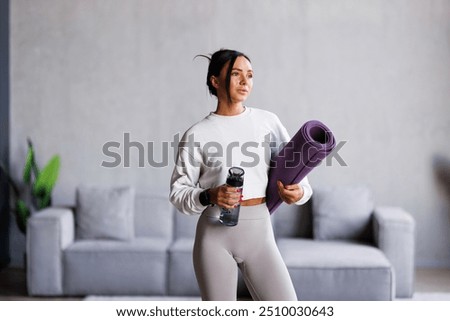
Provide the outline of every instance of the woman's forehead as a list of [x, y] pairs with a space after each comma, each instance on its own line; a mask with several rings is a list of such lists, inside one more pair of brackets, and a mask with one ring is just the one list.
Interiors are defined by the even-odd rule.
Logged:
[[250, 62], [245, 57], [241, 56], [240, 56], [238, 57], [237, 57], [233, 66], [233, 69], [239, 69], [243, 71], [252, 71], [252, 66]]

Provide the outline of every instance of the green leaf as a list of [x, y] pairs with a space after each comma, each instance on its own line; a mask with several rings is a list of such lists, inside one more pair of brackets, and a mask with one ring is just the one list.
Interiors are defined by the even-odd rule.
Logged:
[[23, 179], [25, 183], [29, 184], [31, 180], [31, 176], [32, 166], [34, 159], [34, 153], [32, 148], [30, 147], [29, 147], [26, 158], [23, 175]]
[[38, 167], [36, 163], [36, 159], [34, 150], [33, 145], [33, 144], [30, 138], [28, 136], [27, 141], [28, 147], [33, 151], [32, 156], [33, 156], [31, 162], [32, 171], [34, 172], [34, 176], [36, 179], [39, 175], [39, 171], [40, 172]]
[[24, 201], [19, 199], [16, 203], [16, 222], [20, 231], [24, 234], [26, 234], [26, 229], [27, 221], [30, 215], [30, 212]]
[[38, 196], [37, 199], [37, 206], [38, 210], [44, 209], [45, 208], [49, 206], [50, 206], [51, 200], [51, 194], [47, 193], [45, 193], [43, 194]]
[[50, 195], [54, 186], [56, 183], [59, 173], [60, 163], [60, 159], [59, 155], [55, 155], [40, 172], [36, 179], [33, 189], [34, 195]]

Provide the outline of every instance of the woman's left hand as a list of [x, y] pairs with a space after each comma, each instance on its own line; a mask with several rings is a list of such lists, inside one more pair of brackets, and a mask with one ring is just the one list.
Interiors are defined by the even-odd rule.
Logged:
[[277, 181], [279, 195], [282, 200], [288, 204], [292, 204], [300, 200], [303, 196], [304, 192], [302, 187], [298, 184], [287, 185], [283, 185], [281, 181]]

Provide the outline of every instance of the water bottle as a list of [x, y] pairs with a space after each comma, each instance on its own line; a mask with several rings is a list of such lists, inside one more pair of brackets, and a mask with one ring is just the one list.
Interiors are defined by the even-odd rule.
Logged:
[[[242, 188], [244, 181], [244, 170], [239, 167], [233, 167], [229, 169], [229, 171], [226, 183], [228, 186], [237, 187], [238, 191], [242, 196]], [[237, 206], [231, 209], [226, 209], [222, 208], [221, 211], [219, 221], [223, 224], [227, 226], [233, 226], [237, 225], [239, 217], [240, 205], [238, 204]]]

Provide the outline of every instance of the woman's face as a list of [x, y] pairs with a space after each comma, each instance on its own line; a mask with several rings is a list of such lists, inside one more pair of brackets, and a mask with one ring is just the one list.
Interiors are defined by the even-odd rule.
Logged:
[[[229, 92], [232, 103], [241, 103], [247, 99], [251, 92], [253, 85], [253, 72], [251, 64], [244, 56], [240, 56], [236, 58], [235, 62], [231, 71], [230, 80]], [[226, 84], [226, 76], [228, 69], [229, 61], [222, 69], [219, 77], [215, 83], [213, 80], [213, 84], [216, 83], [215, 88], [216, 86], [219, 102], [220, 100], [227, 101], [228, 99]]]

